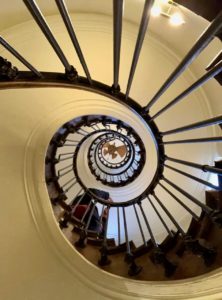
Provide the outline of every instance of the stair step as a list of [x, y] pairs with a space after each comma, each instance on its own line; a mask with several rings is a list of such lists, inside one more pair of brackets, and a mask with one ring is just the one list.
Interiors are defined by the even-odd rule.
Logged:
[[[112, 247], [110, 247], [107, 249], [108, 253], [108, 255], [116, 254], [120, 253], [125, 252], [127, 251], [127, 247], [126, 243], [122, 243], [122, 244]], [[130, 241], [129, 243], [130, 245], [131, 251], [134, 251], [136, 248], [134, 243], [132, 242], [134, 241]]]
[[173, 249], [177, 243], [179, 235], [179, 234], [178, 230], [177, 232], [173, 234], [175, 235], [173, 237], [169, 235], [168, 235], [160, 245], [160, 249], [165, 253], [166, 253]]
[[144, 244], [136, 248], [133, 252], [134, 257], [137, 258], [142, 256], [146, 254], [153, 249], [153, 245], [151, 240], [148, 240], [147, 243], [147, 245], [144, 245]]

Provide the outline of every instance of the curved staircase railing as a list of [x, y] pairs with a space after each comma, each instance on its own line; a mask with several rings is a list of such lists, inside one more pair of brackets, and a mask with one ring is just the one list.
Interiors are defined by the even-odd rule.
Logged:
[[[168, 136], [183, 132], [192, 132], [197, 129], [222, 124], [222, 115], [161, 132], [158, 127], [158, 118], [212, 78], [218, 77], [222, 70], [222, 63], [221, 59], [214, 65], [199, 79], [153, 115], [152, 108], [169, 87], [205, 48], [210, 44], [212, 40], [222, 29], [222, 11], [202, 34], [191, 49], [145, 107], [141, 107], [130, 95], [132, 83], [150, 18], [150, 11], [154, 1], [146, 0], [144, 6], [127, 85], [126, 92], [121, 92], [119, 81], [120, 54], [122, 33], [123, 0], [113, 0], [113, 84], [109, 86], [92, 79], [70, 18], [68, 10], [63, 0], [55, 0], [58, 8], [85, 73], [86, 77], [79, 76], [76, 70], [68, 61], [35, 1], [31, 0], [23, 0], [24, 3], [62, 63], [65, 69], [65, 73], [45, 72], [38, 71], [0, 35], [0, 44], [26, 66], [31, 71], [20, 71], [4, 58], [0, 57], [0, 89], [43, 87], [63, 87], [80, 89], [104, 95], [131, 110], [149, 129], [156, 149], [157, 159], [156, 169], [152, 179], [138, 195], [119, 201], [109, 199], [102, 194], [109, 188], [125, 188], [140, 179], [144, 167], [149, 159], [143, 138], [126, 120], [118, 120], [112, 116], [88, 115], [67, 121], [54, 135], [47, 150], [46, 163], [46, 181], [50, 197], [61, 228], [72, 228], [73, 234], [80, 236], [75, 242], [76, 248], [84, 248], [87, 243], [100, 247], [99, 266], [106, 268], [111, 262], [110, 257], [123, 252], [125, 261], [129, 266], [128, 276], [138, 276], [142, 271], [139, 261], [148, 253], [152, 262], [156, 267], [155, 272], [159, 272], [158, 265], [162, 266], [165, 276], [176, 279], [199, 274], [196, 269], [191, 275], [185, 272], [180, 265], [187, 263], [183, 253], [190, 253], [202, 258], [205, 265], [210, 268], [218, 267], [217, 257], [222, 251], [217, 240], [208, 238], [211, 232], [217, 232], [216, 226], [222, 227], [221, 198], [221, 181], [222, 171], [220, 162], [215, 166], [195, 162], [173, 157], [169, 156], [167, 145], [221, 142], [222, 136], [216, 136], [168, 140]], [[190, 193], [179, 183], [172, 181], [167, 170], [205, 186], [216, 192], [207, 192], [206, 204], [195, 195]], [[179, 205], [190, 215], [191, 223], [187, 231], [161, 196], [163, 192], [166, 199], [170, 199]], [[154, 227], [150, 225], [150, 215], [143, 203], [148, 203], [165, 230], [165, 239], [159, 244]], [[99, 184], [100, 188], [96, 190], [81, 178], [79, 161], [84, 151], [88, 167], [87, 171]], [[126, 210], [132, 209], [137, 225], [138, 234], [143, 242], [140, 246], [136, 246], [130, 236], [129, 227], [129, 218]], [[188, 167], [192, 170], [198, 169], [204, 172], [219, 175], [219, 186], [183, 170], [182, 166]], [[110, 237], [108, 231], [111, 213], [114, 215], [112, 224], [116, 229], [117, 235], [115, 239]], [[183, 201], [184, 197], [201, 210], [200, 215]], [[91, 228], [96, 212], [98, 216], [95, 228]], [[211, 245], [216, 240], [217, 248]], [[124, 242], [121, 238], [124, 231]], [[217, 193], [217, 198], [211, 196]], [[208, 272], [206, 267], [202, 272]], [[81, 215], [80, 210], [85, 210]]]

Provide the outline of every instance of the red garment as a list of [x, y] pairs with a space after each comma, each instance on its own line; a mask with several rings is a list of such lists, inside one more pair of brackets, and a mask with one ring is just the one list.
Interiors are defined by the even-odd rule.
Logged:
[[74, 213], [73, 216], [80, 220], [81, 220], [85, 213], [88, 207], [88, 205], [78, 205], [76, 208]]

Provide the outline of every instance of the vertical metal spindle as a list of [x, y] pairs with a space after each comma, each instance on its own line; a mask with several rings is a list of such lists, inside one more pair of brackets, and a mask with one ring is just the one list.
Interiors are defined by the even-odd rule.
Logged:
[[158, 111], [155, 115], [151, 117], [151, 120], [155, 119], [157, 117], [167, 110], [175, 105], [184, 98], [191, 93], [208, 81], [213, 78], [217, 75], [222, 71], [222, 62], [218, 63], [218, 64], [205, 74], [193, 84], [188, 88], [185, 90], [180, 94], [173, 100], [168, 103], [168, 104]]
[[128, 98], [134, 75], [139, 57], [143, 43], [145, 36], [149, 20], [151, 8], [154, 2], [154, 0], [145, 0], [145, 2], [142, 16], [138, 35], [134, 52], [132, 63], [129, 76], [126, 93], [126, 98]]
[[182, 235], [183, 236], [187, 235], [186, 234], [183, 229], [182, 229], [178, 223], [172, 215], [159, 199], [153, 191], [153, 195], [152, 193], [153, 196], [156, 200], [160, 206], [172, 222], [178, 230]]
[[21, 62], [30, 70], [36, 75], [40, 78], [44, 77], [43, 76], [40, 72], [33, 67], [30, 63], [15, 50], [12, 46], [7, 43], [7, 41], [0, 36], [0, 44], [5, 48], [12, 54]]
[[87, 134], [89, 133], [89, 132], [82, 128], [78, 129]]
[[98, 130], [92, 125], [91, 124], [91, 128], [95, 131]]
[[97, 201], [96, 200], [93, 204], [93, 206], [92, 206], [90, 214], [86, 224], [85, 231], [87, 231], [91, 221], [94, 211], [96, 208]]
[[69, 156], [61, 159], [61, 157], [60, 159], [61, 155], [59, 155], [58, 160], [58, 162], [65, 161], [66, 160], [73, 159], [73, 154], [72, 152], [72, 156]]
[[213, 167], [208, 165], [202, 165], [195, 163], [182, 160], [166, 156], [165, 155], [165, 159], [184, 165], [194, 168], [199, 169], [205, 172], [208, 172], [219, 175], [222, 175], [222, 169]]
[[64, 147], [77, 147], [79, 145], [77, 144], [70, 144], [66, 143], [68, 144], [65, 143], [61, 146]]
[[73, 166], [73, 164], [70, 164], [58, 170], [58, 175], [60, 170], [61, 171], [62, 171], [68, 168]]
[[66, 193], [73, 187], [73, 186], [77, 184], [77, 181], [74, 182], [63, 191]]
[[116, 90], [120, 89], [119, 86], [119, 75], [120, 57], [121, 41], [122, 29], [122, 25], [123, 5], [123, 0], [113, 0], [113, 31], [114, 33], [113, 38], [113, 42], [114, 62], [114, 75], [113, 88]]
[[56, 53], [67, 71], [69, 72], [74, 71], [74, 69], [68, 62], [64, 54], [54, 36], [51, 31], [49, 27], [39, 8], [34, 0], [23, 0], [23, 1], [35, 20], [44, 34]]
[[213, 68], [211, 67], [213, 67], [219, 62], [222, 60], [222, 49], [212, 60], [208, 65], [206, 68], [207, 71], [211, 69]]
[[95, 125], [98, 131], [99, 130], [100, 130], [99, 126], [96, 124]]
[[138, 213], [136, 209], [135, 204], [133, 204], [134, 210], [136, 217], [139, 227], [140, 231], [143, 241], [144, 245], [147, 246], [147, 242], [145, 238], [141, 223], [139, 218]]
[[80, 46], [73, 27], [71, 19], [69, 15], [68, 10], [66, 6], [65, 1], [61, 0], [55, 0], [66, 27], [73, 44], [82, 66], [84, 70], [88, 80], [92, 85], [92, 80], [86, 63]]
[[[72, 205], [74, 201], [80, 194], [83, 190], [81, 187], [79, 191], [71, 201], [69, 204], [70, 205]], [[72, 210], [73, 210], [73, 209], [72, 208]]]
[[[103, 203], [101, 214], [99, 220], [99, 228], [101, 229], [103, 225], [103, 216], [104, 214], [105, 206]], [[98, 235], [100, 234], [100, 230], [98, 233], [97, 231], [97, 235]]]
[[81, 222], [83, 222], [87, 214], [91, 208], [91, 205], [93, 201], [91, 199], [90, 202], [86, 205], [88, 205], [86, 210], [82, 217]]
[[73, 155], [73, 152], [68, 152], [70, 153], [63, 153], [59, 154], [58, 159], [59, 161], [60, 159], [60, 157], [68, 155]]
[[222, 29], [222, 10], [213, 21], [203, 33], [194, 45], [181, 62], [165, 82], [159, 90], [147, 105], [144, 109], [148, 112], [150, 108], [160, 97], [177, 78], [193, 61], [202, 51], [212, 40], [217, 33]]
[[63, 170], [59, 170], [58, 173], [58, 177], [60, 178], [66, 175], [72, 171], [73, 171], [73, 168], [71, 168], [71, 169], [63, 173], [60, 172]]
[[118, 231], [118, 245], [120, 245], [121, 241], [121, 235], [120, 220], [119, 207], [117, 207], [117, 217]]
[[107, 233], [108, 229], [109, 215], [110, 206], [107, 206], [107, 216], [104, 229], [103, 245], [103, 247], [105, 247], [106, 249], [107, 245]]
[[147, 196], [147, 198], [149, 201], [155, 212], [159, 218], [166, 230], [171, 237], [173, 237], [173, 235], [171, 231], [164, 220], [155, 206], [149, 196]]
[[128, 234], [127, 224], [125, 212], [125, 207], [122, 207], [123, 216], [124, 226], [125, 237], [127, 250], [127, 253], [130, 254], [131, 252], [129, 241]]
[[103, 242], [102, 247], [100, 251], [101, 251], [101, 257], [98, 262], [98, 264], [102, 266], [110, 264], [111, 261], [108, 258], [107, 251], [108, 253], [107, 248], [107, 233], [108, 229], [109, 215], [110, 206], [107, 206], [107, 218], [105, 223], [104, 230]]
[[144, 211], [142, 206], [140, 201], [139, 203], [138, 201], [138, 204], [140, 208], [142, 214], [148, 230], [152, 243], [156, 249], [158, 249], [158, 245], [155, 239], [149, 223]]
[[[81, 131], [80, 133], [78, 129], [77, 134], [84, 136], [86, 136], [86, 134], [83, 134]], [[88, 134], [88, 133], [87, 132], [87, 134]]]
[[172, 134], [179, 133], [186, 131], [197, 129], [208, 126], [217, 125], [221, 124], [222, 122], [222, 115], [202, 121], [190, 124], [190, 125], [185, 126], [173, 129], [163, 132], [161, 132], [161, 136], [164, 136]]
[[66, 186], [72, 181], [76, 179], [76, 177], [72, 177], [71, 179], [66, 182], [66, 183], [61, 186], [61, 188], [64, 188]]
[[173, 144], [196, 143], [200, 143], [217, 142], [222, 142], [222, 137], [220, 136], [216, 137], [210, 137], [204, 138], [192, 139], [180, 140], [176, 140], [164, 142], [159, 143], [162, 145]]
[[189, 199], [194, 203], [200, 207], [201, 207], [203, 211], [205, 211], [206, 214], [210, 215], [213, 211], [212, 209], [203, 203], [201, 202], [190, 194], [188, 193], [184, 190], [169, 180], [164, 177], [163, 176], [163, 180], [166, 182], [171, 186]]
[[74, 140], [66, 139], [65, 142], [67, 141], [72, 142], [75, 144], [78, 144], [80, 142], [78, 140]]
[[186, 177], [196, 181], [204, 185], [214, 189], [217, 190], [221, 190], [219, 186], [216, 186], [212, 184], [211, 183], [201, 179], [202, 178], [196, 177], [188, 173], [184, 172], [183, 171], [176, 168], [170, 166], [166, 164], [164, 164], [164, 166], [175, 172], [176, 172]]
[[[72, 214], [73, 216], [77, 208], [80, 204], [85, 195], [86, 195], [87, 191], [85, 191], [77, 202], [74, 206], [72, 210]], [[77, 194], [73, 200], [73, 203], [76, 197], [77, 199], [77, 197], [81, 192], [83, 190], [82, 188], [78, 194]]]
[[194, 219], [198, 221], [199, 219], [199, 217], [185, 204], [177, 197], [172, 193], [163, 185], [159, 182], [159, 185], [170, 195], [185, 209], [191, 214]]

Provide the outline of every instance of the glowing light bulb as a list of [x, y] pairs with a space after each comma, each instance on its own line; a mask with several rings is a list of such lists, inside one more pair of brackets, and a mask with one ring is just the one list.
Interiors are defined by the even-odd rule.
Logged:
[[164, 4], [168, 4], [169, 0], [162, 0], [160, 1]]
[[151, 10], [151, 15], [155, 17], [160, 16], [161, 12], [161, 8], [158, 6], [153, 6]]
[[178, 26], [183, 24], [184, 22], [184, 21], [180, 13], [174, 13], [170, 18], [170, 23], [175, 26]]

